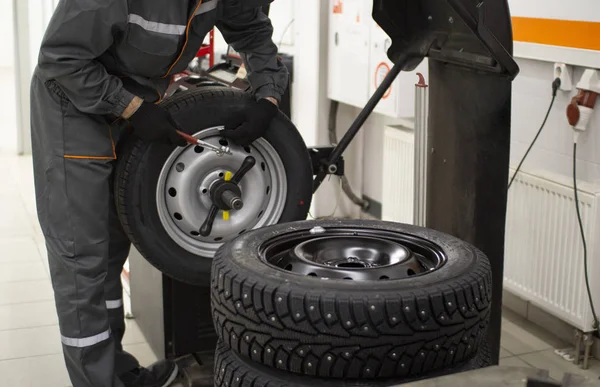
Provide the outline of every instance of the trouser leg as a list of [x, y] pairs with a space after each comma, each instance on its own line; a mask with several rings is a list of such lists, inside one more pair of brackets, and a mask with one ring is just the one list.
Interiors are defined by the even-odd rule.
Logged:
[[111, 198], [109, 218], [110, 232], [108, 271], [105, 283], [105, 293], [109, 322], [115, 344], [115, 374], [120, 375], [133, 369], [139, 366], [137, 359], [123, 349], [122, 341], [126, 330], [124, 317], [123, 292], [121, 277], [123, 266], [128, 256], [130, 249], [130, 242], [123, 229], [117, 215], [112, 186], [111, 184]]
[[36, 196], [40, 224], [45, 236], [65, 361], [73, 387], [124, 387], [115, 374], [115, 359], [116, 343], [112, 338], [106, 301], [105, 286], [109, 269], [110, 243], [110, 182], [112, 175], [114, 154], [110, 128], [101, 118], [85, 115], [76, 110], [54, 84], [45, 85], [35, 76], [32, 82], [32, 147]]

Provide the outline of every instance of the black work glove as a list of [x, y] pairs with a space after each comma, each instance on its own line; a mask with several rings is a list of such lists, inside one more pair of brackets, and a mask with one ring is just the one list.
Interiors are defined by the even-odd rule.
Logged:
[[177, 130], [182, 130], [178, 124], [168, 112], [161, 107], [153, 103], [143, 102], [136, 112], [128, 119], [133, 127], [134, 133], [143, 140], [154, 142], [161, 142], [171, 145], [184, 146], [188, 143], [177, 133]]
[[277, 114], [279, 109], [274, 103], [266, 99], [260, 99], [251, 106], [245, 109], [231, 118], [226, 124], [222, 134], [236, 144], [242, 146], [247, 146], [251, 144], [256, 140], [262, 137], [268, 129], [272, 121]]

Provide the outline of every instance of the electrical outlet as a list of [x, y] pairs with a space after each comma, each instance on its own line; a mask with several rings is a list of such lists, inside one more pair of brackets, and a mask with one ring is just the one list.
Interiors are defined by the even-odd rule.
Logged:
[[572, 78], [572, 67], [567, 65], [563, 63], [555, 63], [554, 68], [553, 79], [560, 78], [561, 82], [560, 90], [566, 91], [570, 91], [573, 89]]

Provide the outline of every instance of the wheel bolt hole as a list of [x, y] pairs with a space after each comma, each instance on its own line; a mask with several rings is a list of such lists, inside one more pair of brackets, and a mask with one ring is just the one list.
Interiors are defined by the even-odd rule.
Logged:
[[171, 187], [172, 188], [169, 188], [168, 192], [171, 197], [175, 197], [177, 194], [177, 190], [175, 188]]
[[363, 263], [357, 262], [346, 262], [339, 264], [338, 267], [347, 268], [365, 268], [365, 266]]
[[219, 172], [219, 177], [222, 177], [220, 178], [224, 177], [224, 173], [222, 171], [220, 174]]
[[227, 140], [225, 139], [220, 139], [219, 142], [220, 145], [224, 146], [228, 146], [229, 144]]
[[202, 193], [205, 194], [209, 193], [208, 192], [208, 189], [204, 188], [203, 190], [202, 188]]
[[269, 195], [270, 191], [270, 187], [269, 185], [266, 189], [266, 195]]
[[195, 146], [194, 149], [195, 152], [198, 153], [202, 153], [204, 150], [204, 148], [200, 146]]
[[218, 237], [214, 239], [214, 241], [218, 242], [224, 239], [222, 237]]
[[251, 148], [249, 146], [245, 146], [244, 149], [247, 153], [251, 153]]
[[264, 171], [266, 171], [266, 164], [263, 162], [261, 162], [261, 169]]
[[185, 168], [185, 164], [181, 163], [177, 163], [176, 166], [177, 173], [178, 172], [182, 172]]
[[317, 277], [317, 274], [315, 273], [309, 273], [308, 276], [315, 277]]
[[347, 280], [353, 280], [353, 278], [349, 277], [345, 277], [342, 279]]
[[193, 236], [198, 236], [200, 235], [199, 232], [195, 231], [192, 231], [190, 234]]
[[180, 221], [183, 219], [182, 215], [179, 213], [174, 213], [174, 218]]
[[416, 275], [416, 272], [414, 270], [410, 269], [409, 270], [408, 268], [407, 273], [408, 276], [412, 276]]
[[293, 269], [293, 265], [291, 264], [289, 264], [285, 266], [284, 269], [290, 271]]
[[389, 280], [389, 277], [384, 275], [385, 276], [382, 276], [378, 279], [383, 280]]

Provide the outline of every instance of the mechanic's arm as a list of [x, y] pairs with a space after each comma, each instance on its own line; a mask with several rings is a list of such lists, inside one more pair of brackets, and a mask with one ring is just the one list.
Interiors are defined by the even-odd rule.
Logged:
[[229, 14], [225, 11], [223, 16], [216, 25], [223, 35], [225, 39], [243, 58], [248, 75], [248, 79], [253, 89], [256, 99], [266, 98], [272, 100], [280, 101], [288, 86], [289, 78], [288, 70], [277, 57], [278, 51], [277, 47], [272, 40], [273, 28], [270, 20], [259, 7], [235, 14]]
[[96, 59], [112, 45], [116, 26], [127, 24], [128, 10], [127, 0], [63, 0], [59, 4], [45, 34], [40, 51], [38, 73], [43, 81], [52, 80], [56, 81], [72, 103], [79, 110], [89, 114], [122, 116], [126, 118], [135, 112], [143, 101], [124, 89], [122, 82], [118, 77], [108, 74], [106, 70]]

